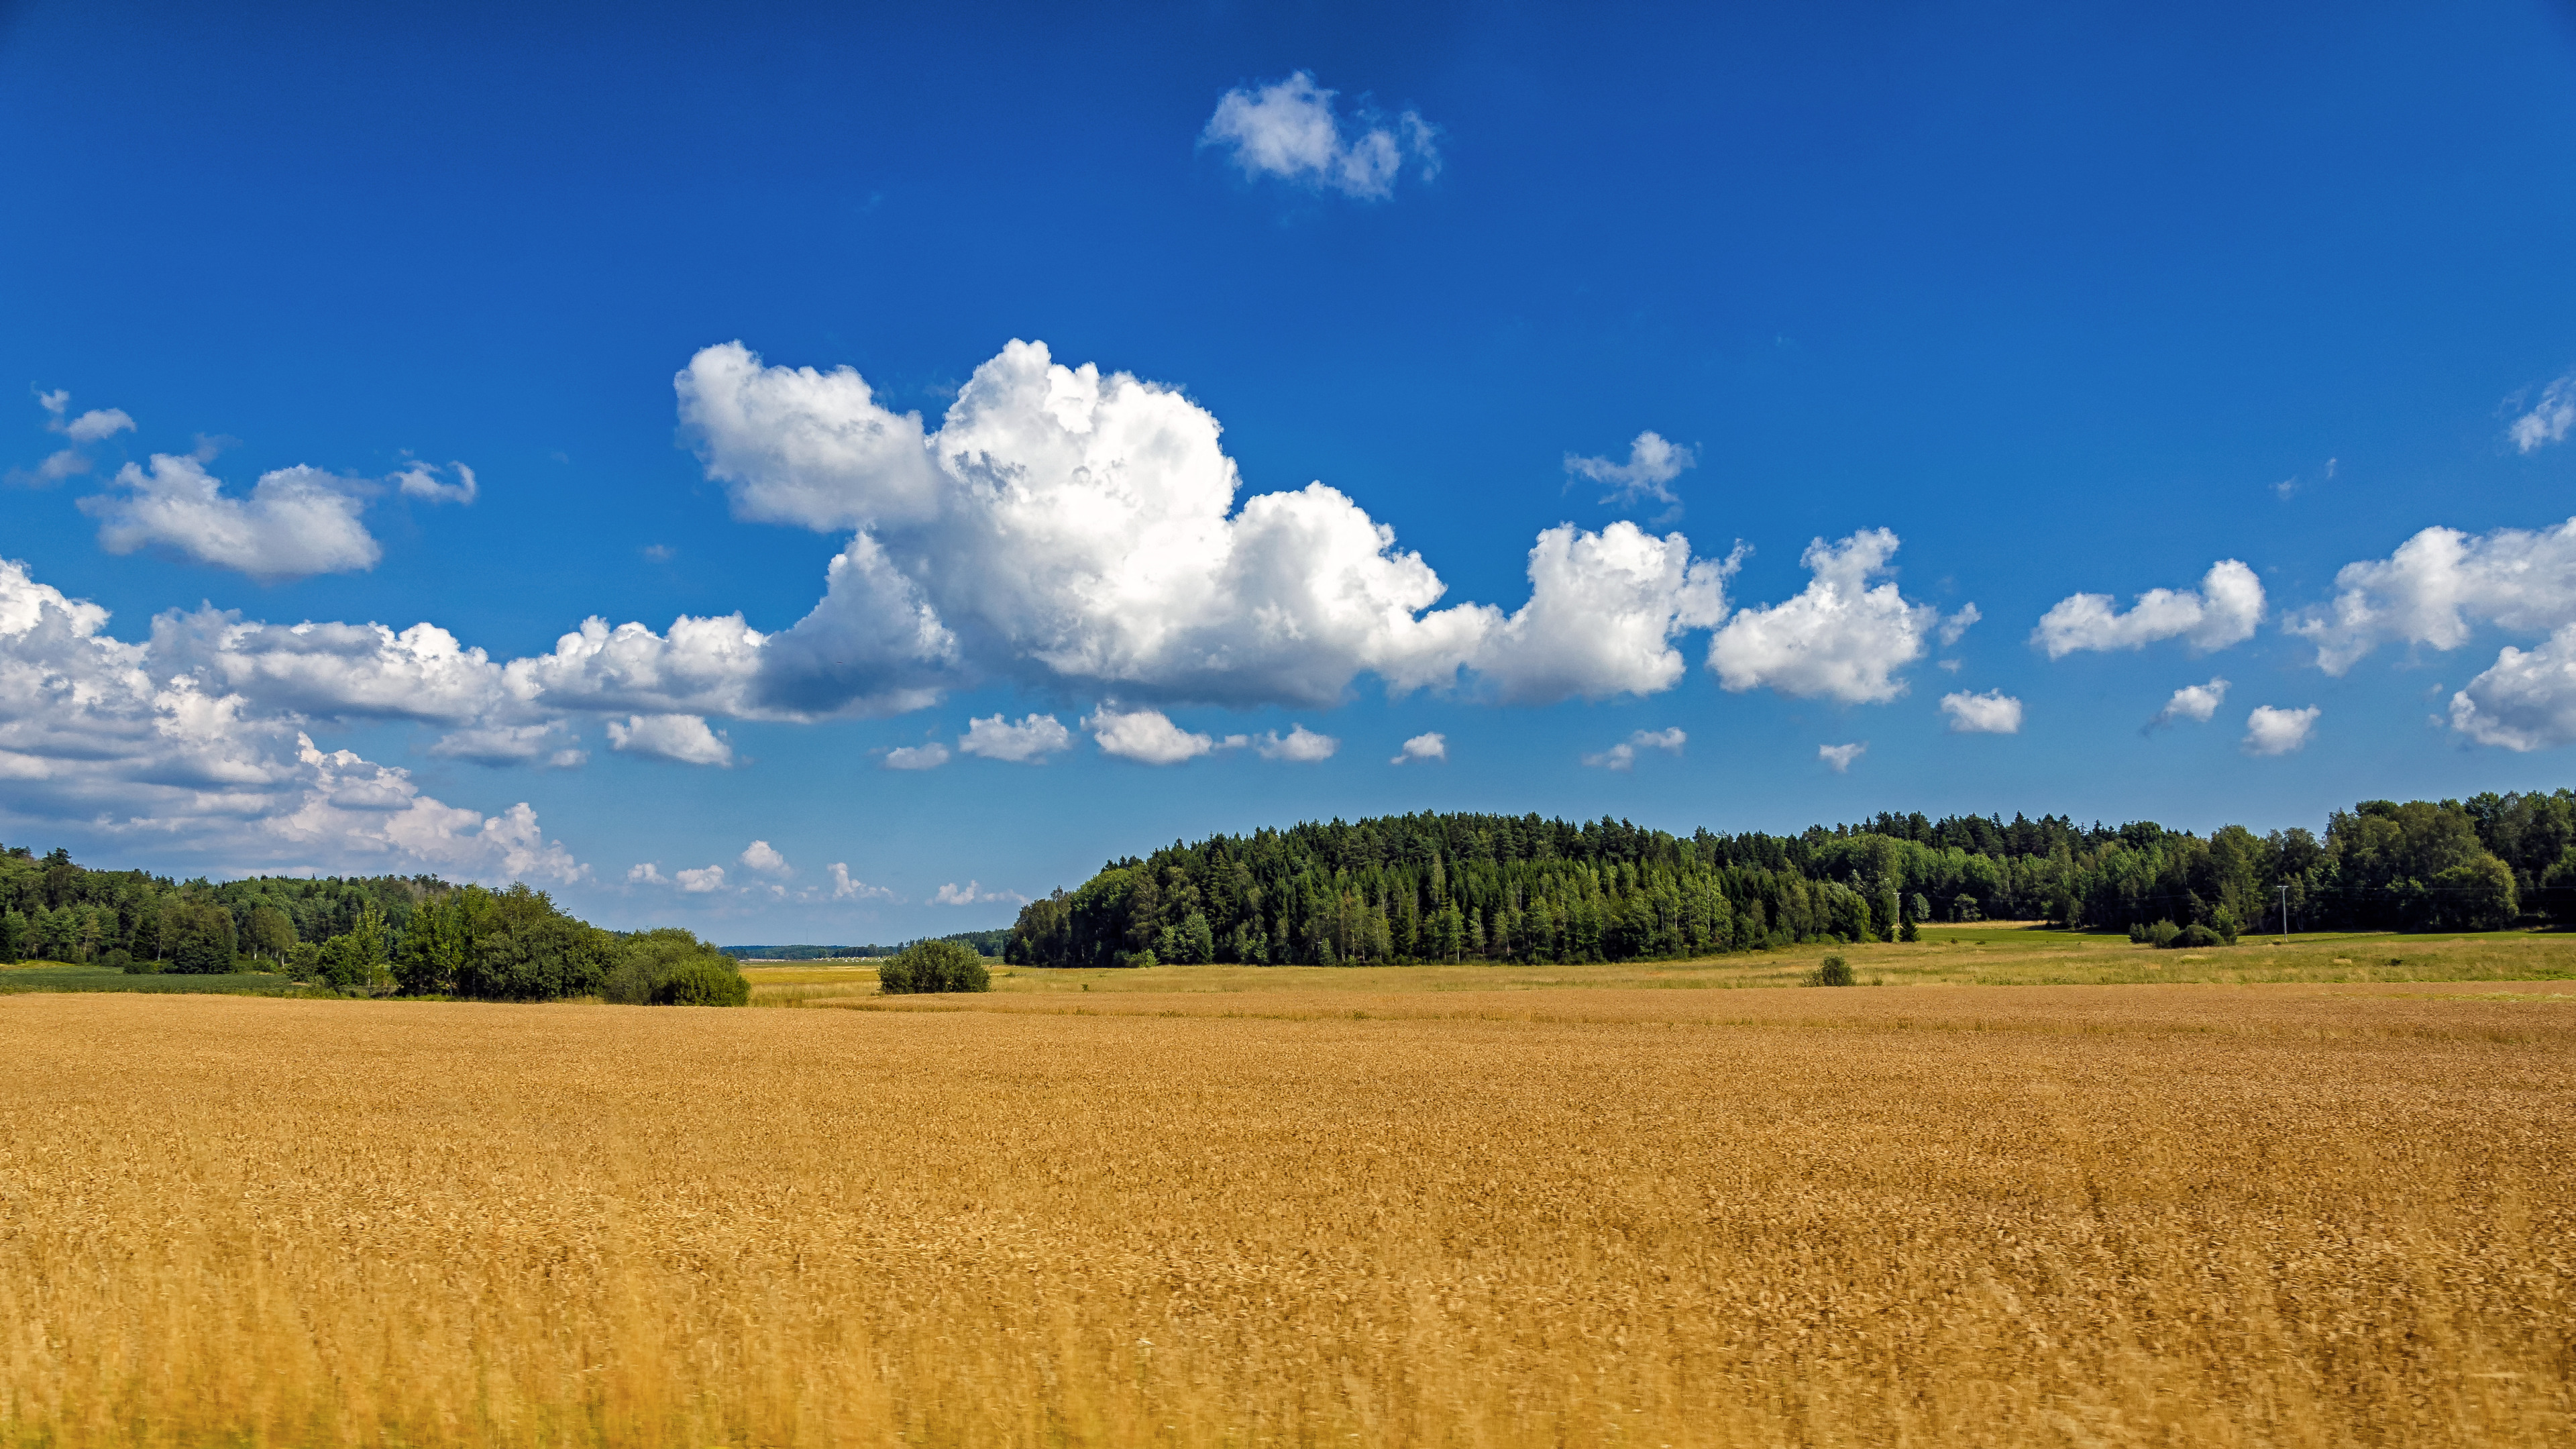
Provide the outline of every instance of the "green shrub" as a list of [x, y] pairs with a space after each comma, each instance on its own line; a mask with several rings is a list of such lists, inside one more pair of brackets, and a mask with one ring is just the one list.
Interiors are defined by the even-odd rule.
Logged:
[[2218, 932], [2205, 925], [2193, 924], [2177, 931], [2158, 945], [2172, 949], [2203, 949], [2229, 944]]
[[628, 936], [619, 944], [617, 961], [600, 988], [603, 999], [620, 1004], [742, 1006], [748, 1003], [749, 985], [734, 961], [683, 928], [661, 928]]
[[750, 984], [729, 958], [700, 956], [678, 963], [653, 988], [651, 1004], [735, 1007], [747, 1005]]
[[2133, 923], [2130, 928], [2130, 940], [2134, 943], [2151, 945], [2160, 948], [2172, 947], [2181, 930], [2170, 919], [2161, 919], [2151, 924]]
[[122, 948], [111, 948], [100, 955], [97, 959], [97, 965], [133, 975], [135, 968], [131, 953]]
[[912, 944], [879, 965], [881, 994], [909, 994], [989, 991], [990, 973], [981, 956], [956, 942], [924, 941]]
[[1807, 984], [1819, 986], [1853, 986], [1855, 982], [1850, 966], [1844, 957], [1838, 954], [1824, 956], [1816, 970], [1808, 977]]

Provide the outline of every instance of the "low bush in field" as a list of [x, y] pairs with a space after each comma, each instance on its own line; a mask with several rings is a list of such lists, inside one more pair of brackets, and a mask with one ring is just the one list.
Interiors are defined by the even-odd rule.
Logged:
[[882, 994], [909, 994], [989, 991], [990, 975], [981, 955], [955, 942], [924, 941], [915, 943], [884, 962], [879, 969], [879, 989]]
[[662, 928], [627, 936], [600, 992], [604, 999], [620, 1004], [742, 1006], [748, 1003], [749, 985], [734, 961], [683, 928]]
[[1806, 984], [1820, 986], [1850, 986], [1855, 984], [1854, 976], [1847, 961], [1842, 955], [1826, 955], [1817, 968], [1806, 980]]

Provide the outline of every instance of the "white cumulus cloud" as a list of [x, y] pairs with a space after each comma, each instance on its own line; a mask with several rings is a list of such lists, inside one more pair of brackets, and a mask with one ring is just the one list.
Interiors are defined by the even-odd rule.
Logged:
[[1042, 763], [1047, 756], [1071, 748], [1071, 732], [1052, 714], [1031, 713], [1014, 725], [999, 713], [987, 718], [971, 718], [967, 733], [958, 740], [958, 749], [965, 754], [1014, 763]]
[[1569, 452], [1564, 459], [1568, 474], [1611, 486], [1602, 499], [1604, 503], [1631, 503], [1646, 497], [1669, 504], [1679, 501], [1667, 485], [1697, 462], [1694, 449], [1671, 443], [1652, 430], [1641, 432], [1632, 442], [1629, 459], [1624, 465], [1603, 457], [1579, 456]]
[[2232, 558], [2211, 566], [2197, 590], [2152, 589], [2138, 596], [2125, 614], [2117, 610], [2111, 595], [2078, 593], [2058, 602], [2042, 618], [2032, 637], [2052, 659], [2085, 650], [2139, 649], [2152, 642], [2179, 637], [2199, 652], [2220, 649], [2252, 637], [2266, 610], [2265, 592], [2253, 569]]
[[2149, 723], [2148, 730], [2185, 720], [2206, 724], [2222, 704], [2230, 682], [2222, 677], [2214, 677], [2204, 684], [2189, 685], [2176, 689], [2166, 704]]
[[2322, 712], [2319, 708], [2287, 709], [2270, 706], [2258, 706], [2249, 715], [2242, 747], [2247, 754], [2258, 756], [2276, 756], [2298, 751], [2307, 743]]
[[2428, 527], [2402, 543], [2387, 559], [2356, 561], [2337, 571], [2335, 599], [2326, 608], [2304, 611], [2287, 629], [2316, 645], [2318, 667], [2339, 676], [2380, 644], [2392, 640], [2447, 651], [2465, 644], [2478, 623], [2490, 623], [2531, 635], [2546, 635], [2576, 620], [2576, 517], [2561, 526], [2537, 531], [2503, 528], [2476, 537], [2447, 527]]
[[734, 759], [728, 737], [711, 729], [703, 717], [686, 714], [629, 715], [625, 720], [608, 720], [604, 727], [613, 750], [684, 764], [730, 767]]
[[2576, 624], [2559, 628], [2541, 646], [2528, 650], [2505, 646], [2494, 665], [2471, 680], [2449, 703], [2452, 728], [2474, 741], [2523, 753], [2576, 742]]
[[128, 462], [116, 476], [117, 490], [80, 499], [82, 511], [100, 519], [99, 542], [112, 553], [127, 554], [150, 546], [266, 581], [370, 569], [380, 560], [382, 549], [361, 521], [366, 484], [303, 465], [262, 474], [246, 499], [224, 494], [200, 457], [153, 454], [148, 468]]
[[576, 880], [588, 873], [559, 843], [546, 839], [525, 802], [488, 815], [428, 796], [404, 770], [315, 746], [299, 718], [106, 632], [108, 611], [35, 580], [21, 563], [0, 562], [0, 779], [0, 831], [23, 837], [31, 825], [79, 835], [109, 848], [139, 845], [194, 854], [221, 870], [305, 868], [370, 874], [432, 872], [474, 880]]
[[1104, 702], [1083, 723], [1103, 753], [1152, 765], [1176, 764], [1203, 755], [1219, 747], [1219, 742], [1210, 735], [1183, 730], [1160, 711], [1148, 709], [1121, 711]]
[[989, 903], [1026, 904], [1028, 897], [1016, 893], [981, 888], [979, 881], [971, 880], [962, 887], [952, 882], [941, 886], [932, 897], [931, 904], [958, 906]]
[[2551, 381], [2544, 389], [2537, 403], [2530, 410], [2513, 420], [2508, 429], [2509, 436], [2519, 452], [2527, 454], [2549, 444], [2564, 440], [2576, 426], [2576, 372]]
[[826, 868], [832, 880], [831, 897], [836, 900], [850, 899], [865, 900], [872, 899], [892, 901], [896, 897], [888, 888], [870, 885], [853, 877], [845, 862], [833, 862]]
[[1301, 70], [1278, 82], [1226, 91], [1200, 137], [1199, 146], [1224, 149], [1247, 177], [1269, 176], [1365, 199], [1389, 198], [1408, 161], [1415, 162], [1424, 181], [1436, 174], [1439, 163], [1435, 129], [1409, 108], [1389, 121], [1364, 110], [1345, 120], [1334, 107], [1336, 92], [1321, 88], [1311, 73]]
[[977, 370], [937, 429], [882, 408], [856, 372], [769, 367], [737, 342], [701, 350], [677, 380], [682, 422], [741, 517], [854, 533], [813, 613], [761, 645], [747, 703], [800, 716], [920, 708], [944, 690], [999, 674], [1041, 689], [1085, 687], [1141, 703], [1335, 705], [1360, 673], [1376, 673], [1393, 692], [1451, 684], [1472, 667], [1515, 702], [1668, 688], [1684, 670], [1672, 636], [1716, 622], [1727, 564], [1693, 560], [1682, 534], [1656, 538], [1623, 521], [1595, 534], [1566, 525], [1542, 533], [1530, 556], [1531, 599], [1514, 614], [1473, 602], [1435, 609], [1446, 588], [1431, 568], [1347, 496], [1323, 484], [1245, 497], [1216, 419], [1175, 390], [1124, 374], [1056, 365], [1042, 344], [1015, 341]]
[[1892, 673], [1926, 653], [1925, 641], [1943, 622], [1936, 607], [1905, 601], [1892, 580], [1871, 586], [1869, 580], [1887, 571], [1900, 542], [1892, 530], [1864, 530], [1831, 545], [1819, 537], [1804, 551], [1801, 562], [1813, 575], [1805, 591], [1779, 605], [1742, 609], [1717, 630], [1710, 643], [1709, 662], [1727, 691], [1740, 692], [1763, 686], [1797, 697], [1824, 697], [1847, 703], [1881, 703], [1900, 697], [1908, 687]]
[[724, 890], [728, 874], [721, 865], [712, 864], [702, 868], [682, 869], [675, 872], [674, 881], [682, 892], [692, 894], [707, 894]]
[[1567, 524], [1542, 531], [1528, 558], [1533, 597], [1519, 611], [1493, 625], [1474, 662], [1506, 703], [1547, 703], [1574, 696], [1594, 699], [1624, 693], [1644, 695], [1672, 687], [1688, 667], [1672, 640], [1681, 632], [1715, 626], [1725, 613], [1724, 583], [1740, 561], [1740, 551], [1725, 561], [1693, 560], [1688, 539], [1678, 532], [1659, 538], [1621, 520], [1594, 534]]
[[656, 862], [646, 862], [631, 866], [625, 878], [631, 883], [654, 885], [663, 885], [670, 884], [669, 878], [662, 875]]
[[755, 839], [740, 855], [739, 860], [742, 865], [758, 873], [778, 877], [787, 877], [794, 873], [784, 856], [765, 840]]
[[1448, 757], [1445, 734], [1438, 732], [1428, 732], [1405, 739], [1398, 752], [1388, 763], [1399, 765], [1415, 762], [1446, 762]]
[[1847, 773], [1853, 762], [1866, 752], [1867, 742], [1853, 742], [1836, 745], [1818, 745], [1818, 759], [1838, 774]]
[[951, 758], [947, 747], [935, 741], [919, 746], [899, 747], [888, 750], [883, 760], [883, 768], [901, 771], [918, 771], [934, 769], [945, 764]]
[[1315, 763], [1328, 759], [1339, 749], [1340, 739], [1309, 730], [1301, 724], [1293, 724], [1290, 732], [1283, 736], [1273, 730], [1254, 742], [1256, 751], [1263, 759], [1301, 763]]
[[2024, 707], [2020, 699], [2008, 696], [1996, 689], [1981, 693], [1955, 692], [1942, 696], [1939, 707], [1949, 720], [1948, 729], [1953, 733], [2017, 734], [2023, 721]]

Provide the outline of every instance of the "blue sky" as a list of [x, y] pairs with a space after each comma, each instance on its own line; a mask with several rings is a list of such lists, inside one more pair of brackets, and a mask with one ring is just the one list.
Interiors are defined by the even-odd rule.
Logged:
[[[1892, 809], [2308, 826], [2350, 800], [2565, 785], [2576, 720], [2576, 151], [2576, 18], [2551, 7], [2068, 7], [828, 9], [33, 6], [0, 10], [0, 372], [27, 389], [0, 424], [0, 840], [187, 874], [299, 868], [528, 877], [607, 925], [690, 924], [725, 940], [881, 940], [986, 925], [1112, 856], [1218, 830], [1424, 808], [1613, 815], [1675, 829], [1790, 829]], [[1429, 734], [1446, 757], [1389, 761]]]

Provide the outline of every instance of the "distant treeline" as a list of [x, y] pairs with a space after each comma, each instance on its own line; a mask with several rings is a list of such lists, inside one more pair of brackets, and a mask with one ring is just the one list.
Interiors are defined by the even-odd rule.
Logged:
[[1915, 922], [2029, 918], [2116, 932], [2161, 921], [2208, 927], [2225, 937], [2288, 920], [2292, 929], [2476, 930], [2576, 916], [2576, 795], [2563, 790], [2435, 802], [2368, 801], [2329, 817], [2323, 839], [2300, 827], [2260, 835], [2233, 825], [2203, 837], [2146, 822], [2082, 827], [2065, 818], [1893, 815], [1786, 836], [1700, 832], [1686, 838], [1608, 818], [1584, 825], [1532, 816], [1415, 814], [1224, 835], [1113, 861], [1082, 886], [1028, 904], [1004, 951], [1011, 962], [1052, 967], [1217, 962], [1318, 964], [1479, 960], [1570, 962], [1674, 957], [1827, 940], [1896, 939]]
[[340, 990], [530, 1000], [597, 995], [616, 1001], [740, 1005], [748, 989], [733, 962], [683, 929], [616, 934], [561, 912], [547, 895], [521, 884], [497, 891], [431, 877], [305, 878], [261, 877], [217, 883], [84, 868], [59, 849], [41, 858], [21, 847], [0, 849], [0, 962], [33, 958], [111, 966], [134, 972], [222, 973], [268, 969]]
[[[790, 961], [879, 958], [894, 955], [916, 942], [906, 942], [899, 945], [834, 946], [805, 944], [787, 945], [739, 945], [719, 947], [723, 953], [737, 960], [761, 959]], [[997, 928], [921, 939], [958, 943], [985, 956], [999, 956], [1012, 933], [1010, 928]]]

